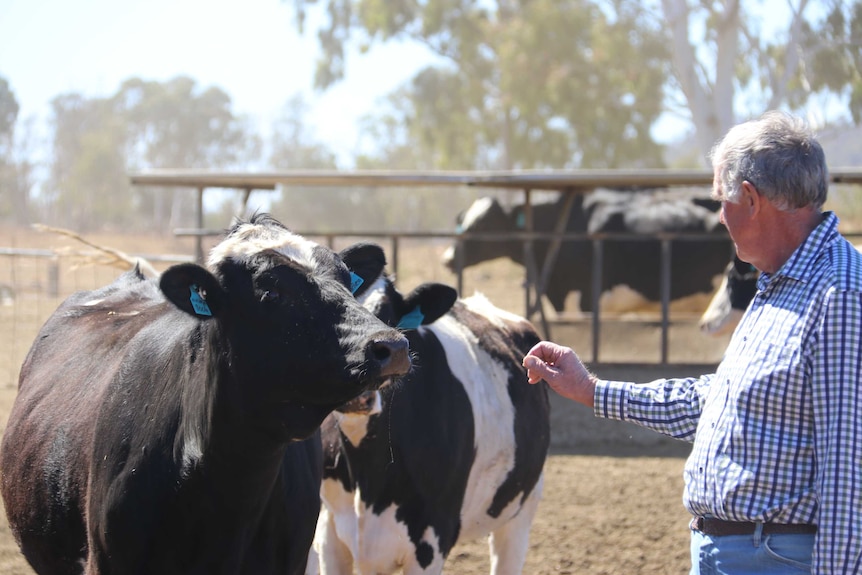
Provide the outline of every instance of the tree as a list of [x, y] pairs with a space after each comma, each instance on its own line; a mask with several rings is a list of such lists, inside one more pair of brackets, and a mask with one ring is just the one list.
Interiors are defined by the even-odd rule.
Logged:
[[[660, 149], [649, 134], [662, 112], [670, 112], [692, 124], [698, 153], [692, 160], [702, 165], [712, 144], [737, 121], [779, 107], [815, 116], [821, 121], [862, 120], [862, 2], [793, 0], [765, 4], [757, 0], [664, 0], [648, 3], [630, 0], [556, 1], [548, 0], [480, 2], [465, 0], [430, 0], [421, 3], [372, 0], [328, 0], [325, 13], [328, 19], [318, 32], [322, 52], [314, 82], [323, 90], [345, 74], [347, 48], [396, 39], [418, 41], [440, 56], [441, 64], [419, 71], [379, 123], [410, 144], [384, 148], [378, 161], [390, 153], [400, 162], [412, 153], [414, 161], [443, 168], [612, 167], [658, 166]], [[839, 102], [847, 117], [822, 114], [823, 102]], [[294, 0], [300, 27], [304, 26], [306, 7], [315, 0]], [[766, 24], [778, 31], [766, 35]], [[770, 11], [758, 18], [757, 8]]]
[[[231, 97], [218, 87], [200, 89], [192, 78], [180, 76], [163, 83], [132, 78], [124, 82], [113, 99], [113, 103], [126, 120], [129, 131], [127, 147], [131, 167], [136, 169], [151, 168], [221, 168], [242, 166], [259, 154], [261, 141], [246, 119], [233, 115]], [[185, 190], [165, 189], [136, 189], [136, 200], [140, 206], [151, 213], [159, 229], [163, 230], [177, 226], [184, 221], [189, 222], [194, 212], [194, 195]]]
[[[640, 1], [618, 0], [600, 5], [583, 0], [551, 0], [476, 2], [465, 0], [430, 0], [422, 3], [369, 0], [330, 0], [325, 10], [330, 20], [319, 32], [322, 53], [315, 78], [316, 85], [323, 90], [344, 75], [346, 49], [357, 34], [360, 45], [397, 38], [418, 41], [440, 56], [441, 64], [422, 69], [400, 93], [399, 102], [381, 121], [402, 124], [416, 156], [436, 168], [460, 169], [477, 168], [606, 167], [661, 166], [661, 147], [652, 140], [649, 131], [662, 109], [663, 87], [669, 60], [660, 26], [655, 18], [644, 20]], [[305, 6], [314, 0], [295, 0], [299, 23], [303, 26]]]
[[58, 221], [78, 231], [89, 231], [110, 222], [118, 226], [128, 226], [133, 219], [131, 195], [126, 175], [125, 150], [125, 126], [108, 99], [88, 99], [79, 94], [71, 93], [55, 97], [52, 102], [53, 146], [53, 158], [46, 202], [51, 208], [50, 220]]
[[7, 218], [19, 223], [26, 223], [29, 218], [29, 195], [32, 184], [32, 164], [25, 154], [26, 142], [16, 129], [20, 107], [14, 94], [6, 79], [0, 76], [0, 191], [0, 218]]
[[[303, 97], [298, 94], [290, 98], [284, 105], [271, 130], [269, 163], [272, 168], [282, 170], [333, 170], [337, 167], [335, 154], [324, 145], [317, 141], [304, 120], [308, 113], [308, 106]], [[350, 203], [350, 195], [353, 189], [323, 190], [305, 187], [291, 187], [281, 189], [281, 196], [272, 203], [271, 210], [281, 221], [296, 231], [346, 229], [350, 211], [343, 208]]]
[[[782, 107], [799, 112], [811, 111], [807, 105], [812, 102], [818, 107], [825, 96], [845, 101], [853, 121], [858, 124], [862, 118], [862, 51], [862, 1], [849, 4], [835, 0], [825, 5], [804, 0], [787, 0], [785, 24], [773, 38], [762, 34], [764, 22], [753, 16], [753, 3], [745, 5], [739, 0], [704, 2], [689, 0], [662, 0], [661, 6], [671, 34], [674, 78], [683, 98], [672, 105], [673, 109], [690, 118], [695, 130], [695, 140], [704, 157], [713, 144], [739, 119]], [[765, 16], [774, 24], [782, 14], [771, 12]]]
[[163, 231], [184, 223], [190, 226], [194, 212], [194, 195], [185, 189], [180, 193], [170, 189], [131, 189], [127, 175], [130, 170], [149, 168], [188, 168], [237, 167], [257, 156], [261, 141], [245, 119], [232, 114], [230, 97], [219, 88], [199, 89], [191, 78], [179, 77], [164, 83], [131, 78], [122, 84], [115, 95], [105, 98], [89, 98], [73, 93], [59, 96], [53, 100], [53, 157], [48, 198], [56, 211], [52, 219], [61, 220], [81, 231], [109, 223], [125, 227], [153, 225]]

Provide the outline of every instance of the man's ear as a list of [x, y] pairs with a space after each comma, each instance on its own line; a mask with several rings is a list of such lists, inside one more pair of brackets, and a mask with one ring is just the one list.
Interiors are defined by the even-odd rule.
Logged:
[[754, 185], [745, 179], [741, 185], [742, 191], [741, 198], [742, 202], [741, 203], [748, 208], [751, 216], [756, 215], [762, 207], [762, 202], [766, 200], [760, 193]]
[[160, 277], [159, 285], [166, 298], [183, 311], [201, 319], [210, 319], [219, 315], [224, 310], [225, 294], [217, 280], [209, 271], [202, 267], [194, 264], [178, 264], [167, 269]]

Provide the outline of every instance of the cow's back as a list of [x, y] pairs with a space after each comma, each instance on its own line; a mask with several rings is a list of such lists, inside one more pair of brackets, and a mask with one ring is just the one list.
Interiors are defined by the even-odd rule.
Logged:
[[[131, 271], [103, 289], [73, 294], [52, 315], [39, 332], [21, 368], [18, 394], [10, 414], [0, 451], [1, 488], [8, 519], [25, 555], [39, 573], [67, 572], [81, 561], [86, 548], [85, 518], [85, 493], [89, 479], [97, 411], [110, 384], [110, 376], [122, 362], [130, 342], [155, 314], [164, 313], [164, 302], [153, 285]], [[93, 364], [106, 368], [93, 370]], [[80, 349], [88, 350], [83, 357]]]

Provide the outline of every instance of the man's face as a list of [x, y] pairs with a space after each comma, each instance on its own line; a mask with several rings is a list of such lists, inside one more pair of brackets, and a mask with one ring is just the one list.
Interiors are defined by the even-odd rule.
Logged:
[[745, 261], [751, 262], [752, 254], [748, 253], [748, 248], [752, 246], [753, 236], [755, 231], [753, 222], [746, 189], [741, 190], [738, 202], [729, 201], [720, 181], [717, 168], [714, 173], [712, 197], [721, 202], [721, 209], [719, 215], [719, 220], [728, 230], [730, 236], [734, 243], [739, 258]]

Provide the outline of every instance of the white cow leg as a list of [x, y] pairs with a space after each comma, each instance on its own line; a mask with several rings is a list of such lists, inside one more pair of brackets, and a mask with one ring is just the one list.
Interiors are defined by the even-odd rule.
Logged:
[[537, 512], [543, 486], [543, 475], [542, 475], [517, 515], [500, 527], [492, 532], [489, 539], [491, 575], [520, 575], [523, 571], [529, 545], [529, 535], [532, 522]]
[[[315, 536], [314, 549], [319, 561], [319, 575], [348, 575], [353, 573], [353, 558], [348, 546], [338, 537], [335, 520], [325, 506], [322, 506], [320, 519], [319, 519]], [[314, 573], [309, 568], [306, 573]]]

